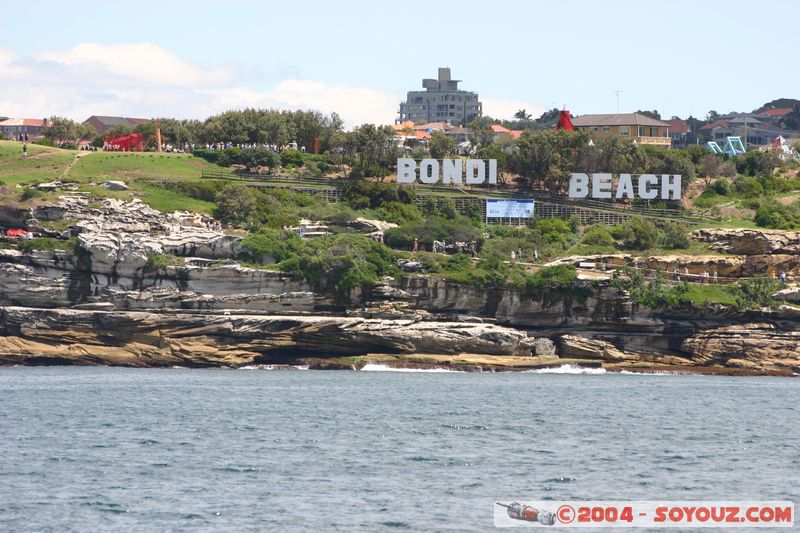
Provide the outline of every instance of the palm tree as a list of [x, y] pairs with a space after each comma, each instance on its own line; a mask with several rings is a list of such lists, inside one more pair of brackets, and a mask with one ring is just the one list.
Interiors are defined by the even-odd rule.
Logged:
[[528, 120], [530, 119], [532, 115], [528, 114], [524, 108], [518, 111], [514, 114], [514, 118], [520, 120]]

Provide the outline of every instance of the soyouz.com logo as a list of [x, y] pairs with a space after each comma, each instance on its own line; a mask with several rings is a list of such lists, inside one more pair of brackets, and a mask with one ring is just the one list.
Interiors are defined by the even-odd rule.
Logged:
[[668, 527], [683, 528], [782, 527], [791, 528], [794, 524], [794, 503], [790, 501], [575, 501], [497, 501], [494, 506], [494, 526], [499, 527], [616, 527], [661, 528]]

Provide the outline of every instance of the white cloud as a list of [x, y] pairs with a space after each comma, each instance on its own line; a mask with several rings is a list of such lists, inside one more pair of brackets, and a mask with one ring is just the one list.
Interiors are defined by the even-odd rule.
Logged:
[[512, 120], [515, 113], [520, 110], [523, 109], [534, 118], [538, 118], [546, 109], [543, 107], [526, 101], [518, 100], [502, 100], [482, 97], [481, 100], [483, 104], [483, 113], [494, 118]]
[[[81, 121], [92, 115], [116, 115], [140, 117], [165, 116], [202, 119], [227, 110], [249, 107], [318, 110], [326, 114], [337, 112], [349, 127], [364, 123], [388, 124], [395, 120], [403, 95], [364, 86], [333, 84], [320, 81], [292, 78], [281, 81], [270, 88], [247, 87], [235, 69], [197, 65], [185, 60], [165, 49], [151, 43], [113, 44], [81, 43], [65, 51], [53, 51], [23, 57], [12, 50], [0, 49], [0, 114], [18, 117], [41, 117], [61, 115]], [[485, 114], [498, 118], [511, 118], [521, 107], [537, 117], [543, 109], [528, 102], [482, 98]]]
[[154, 44], [142, 43], [106, 45], [94, 43], [82, 43], [65, 52], [45, 52], [34, 57], [39, 61], [56, 63], [73, 71], [80, 71], [87, 75], [91, 74], [159, 86], [174, 86], [195, 87], [199, 85], [212, 86], [232, 82], [232, 73], [224, 68], [205, 69], [182, 60], [172, 53]]
[[29, 74], [29, 71], [25, 67], [21, 65], [20, 56], [16, 53], [10, 50], [0, 48], [0, 79], [6, 83], [10, 80], [19, 79]]
[[271, 90], [257, 91], [245, 88], [222, 89], [208, 92], [222, 109], [252, 107], [271, 107], [285, 109], [312, 109], [328, 114], [336, 111], [349, 126], [365, 123], [387, 124], [392, 123], [399, 108], [400, 96], [367, 87], [328, 84], [320, 81], [289, 79], [281, 82]]

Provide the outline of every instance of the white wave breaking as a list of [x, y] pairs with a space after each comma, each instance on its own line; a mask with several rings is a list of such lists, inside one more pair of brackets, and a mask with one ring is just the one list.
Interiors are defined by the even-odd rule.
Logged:
[[565, 364], [557, 367], [550, 367], [525, 371], [526, 373], [547, 374], [604, 374], [608, 372], [603, 368], [592, 368], [576, 366], [576, 365]]

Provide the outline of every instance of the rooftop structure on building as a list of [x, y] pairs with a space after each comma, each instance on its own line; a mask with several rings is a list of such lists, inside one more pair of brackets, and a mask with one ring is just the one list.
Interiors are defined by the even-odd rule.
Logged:
[[83, 123], [92, 126], [100, 135], [107, 133], [118, 126], [128, 126], [133, 127], [139, 124], [149, 122], [149, 119], [111, 116], [96, 116], [92, 115]]
[[410, 120], [416, 122], [445, 122], [451, 124], [465, 124], [474, 119], [482, 116], [482, 106], [477, 93], [463, 90], [458, 88], [459, 80], [453, 80], [449, 68], [438, 68], [438, 79], [422, 79], [422, 85], [425, 91], [409, 91], [405, 102], [400, 103], [398, 123]]

